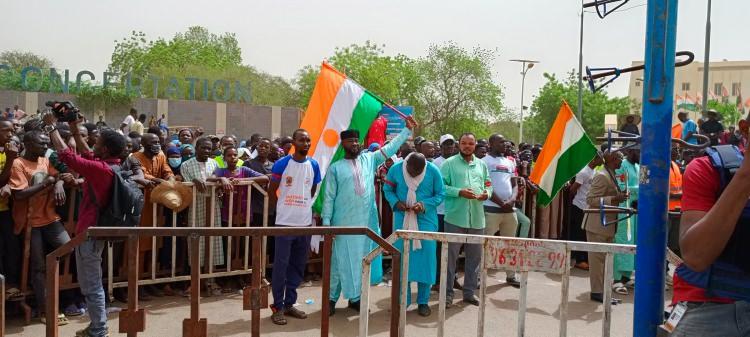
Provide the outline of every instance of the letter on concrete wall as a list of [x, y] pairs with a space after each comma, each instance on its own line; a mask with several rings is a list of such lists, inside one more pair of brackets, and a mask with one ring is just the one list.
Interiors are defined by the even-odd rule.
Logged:
[[69, 93], [69, 70], [66, 68], [64, 72], [65, 78], [64, 83], [61, 77], [54, 68], [50, 68], [50, 83], [48, 89], [50, 93], [55, 92], [55, 88], [59, 85], [59, 86], [65, 94]]
[[141, 87], [142, 89], [143, 79], [139, 77], [134, 78], [137, 80], [138, 84], [136, 85], [133, 84], [133, 79], [132, 75], [129, 71], [126, 78], [126, 92], [129, 96], [133, 92], [138, 98], [142, 97], [142, 92]]
[[159, 84], [160, 78], [152, 75], [152, 76], [148, 77], [150, 78], [152, 82], [153, 92], [153, 98], [157, 98], [159, 97], [158, 94]]
[[241, 102], [250, 103], [252, 102], [251, 93], [251, 84], [249, 81], [246, 88], [242, 86], [240, 82], [239, 81], [235, 81], [235, 91], [234, 89], [235, 95], [234, 94], [235, 100], [235, 102]]
[[193, 77], [188, 77], [184, 79], [189, 82], [188, 95], [188, 100], [193, 100], [195, 99], [195, 95], [196, 83], [200, 79]]
[[[23, 68], [21, 72], [21, 77], [22, 89], [32, 91], [37, 91], [41, 89], [42, 83], [42, 75], [41, 70], [37, 67], [32, 66], [28, 66]], [[27, 76], [29, 72], [33, 72], [39, 74], [39, 79], [36, 88], [30, 88], [28, 84], [28, 78]]]
[[95, 79], [95, 77], [93, 73], [89, 71], [85, 70], [83, 70], [78, 73], [76, 77], [76, 84], [77, 90], [80, 90], [81, 83], [83, 75], [87, 75], [91, 78], [89, 78], [90, 81], [94, 81]]
[[[229, 100], [231, 96], [230, 86], [227, 80], [216, 80], [213, 85], [213, 100], [219, 102], [225, 102]], [[219, 87], [221, 91], [222, 95], [219, 95]]]
[[179, 87], [179, 83], [175, 77], [171, 77], [169, 80], [165, 93], [165, 95], [169, 98], [176, 98], [180, 99], [182, 95], [181, 94]]
[[106, 72], [106, 70], [103, 74], [103, 87], [106, 88], [106, 87], [115, 85], [115, 83], [111, 82], [111, 78], [117, 76], [117, 73], [111, 72]]

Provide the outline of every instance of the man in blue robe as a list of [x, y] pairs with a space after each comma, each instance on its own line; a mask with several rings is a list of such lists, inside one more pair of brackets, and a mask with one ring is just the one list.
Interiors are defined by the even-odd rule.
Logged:
[[[341, 145], [345, 153], [344, 158], [332, 164], [328, 169], [325, 180], [325, 194], [321, 217], [324, 226], [356, 226], [367, 227], [380, 235], [379, 221], [375, 201], [374, 181], [376, 169], [398, 150], [411, 134], [411, 130], [418, 124], [409, 116], [406, 121], [407, 129], [402, 130], [398, 136], [378, 151], [374, 152], [361, 152], [359, 131], [352, 129], [340, 133]], [[331, 264], [330, 302], [329, 316], [335, 314], [335, 303], [343, 292], [344, 298], [348, 299], [350, 308], [359, 311], [361, 287], [362, 258], [378, 245], [364, 235], [343, 235], [335, 236]], [[371, 263], [371, 283], [378, 283], [382, 278], [382, 261], [379, 257]]]
[[[412, 153], [403, 161], [392, 166], [386, 178], [384, 188], [385, 197], [394, 211], [394, 230], [400, 229], [430, 232], [437, 232], [438, 228], [437, 207], [444, 199], [444, 185], [439, 169], [433, 164], [427, 161], [424, 155], [420, 153]], [[413, 240], [409, 258], [408, 282], [417, 282], [417, 293], [418, 315], [425, 317], [432, 313], [428, 305], [431, 286], [436, 278], [436, 242], [432, 240]], [[407, 304], [411, 304], [411, 283], [407, 292]], [[395, 245], [403, 253], [403, 240], [398, 240]]]

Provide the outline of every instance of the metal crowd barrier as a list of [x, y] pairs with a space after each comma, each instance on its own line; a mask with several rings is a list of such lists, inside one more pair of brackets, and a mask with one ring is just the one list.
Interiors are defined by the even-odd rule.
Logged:
[[[570, 264], [570, 254], [571, 250], [605, 253], [604, 288], [604, 313], [601, 336], [610, 337], [613, 266], [614, 254], [635, 254], [636, 245], [629, 245], [518, 238], [398, 230], [386, 240], [393, 245], [398, 239], [404, 240], [402, 256], [403, 260], [400, 287], [400, 317], [398, 331], [400, 337], [405, 336], [406, 314], [406, 293], [408, 289], [408, 277], [410, 250], [412, 240], [432, 240], [442, 242], [441, 248], [438, 329], [438, 337], [444, 336], [447, 285], [448, 243], [481, 244], [483, 249], [480, 265], [481, 270], [479, 295], [480, 299], [477, 330], [476, 336], [484, 337], [484, 322], [485, 318], [487, 269], [496, 269], [520, 272], [520, 291], [517, 336], [525, 336], [525, 325], [528, 272], [542, 272], [562, 275], [559, 337], [567, 336], [567, 311], [569, 292]], [[370, 281], [370, 272], [369, 265], [375, 257], [384, 251], [378, 246], [363, 259], [363, 267], [359, 336], [368, 336], [368, 316]], [[394, 272], [393, 289], [397, 288], [397, 277]], [[398, 262], [394, 261], [393, 268], [398, 267]]]
[[[264, 202], [262, 227], [268, 227], [268, 220], [269, 198], [265, 188], [258, 183], [259, 178], [249, 178], [237, 181], [233, 184], [234, 188], [229, 194], [227, 227], [251, 228], [251, 217], [252, 189], [256, 190], [262, 194]], [[226, 241], [227, 245], [224, 249], [226, 270], [220, 271], [214, 270], [214, 252], [210, 239], [204, 240], [204, 249], [206, 253], [203, 266], [206, 271], [201, 274], [201, 278], [213, 278], [251, 274], [250, 263], [250, 242], [249, 238], [244, 238], [244, 244], [237, 242], [238, 252], [233, 251], [233, 239], [230, 235]], [[150, 275], [139, 280], [138, 285], [151, 285], [190, 280], [191, 276], [187, 275], [177, 275], [177, 243], [176, 236], [171, 237], [171, 262], [167, 277], [160, 273], [157, 264], [157, 257], [159, 253], [156, 240], [151, 240], [150, 269]], [[216, 205], [218, 196], [217, 190], [221, 190], [221, 183], [206, 183], [207, 188], [210, 189], [210, 202], [206, 202], [206, 211], [208, 219], [204, 227], [217, 228], [222, 226], [215, 223], [217, 209]], [[114, 288], [128, 287], [128, 281], [115, 282], [114, 271], [117, 267], [113, 261], [114, 251], [113, 243], [109, 241], [107, 259], [107, 295], [112, 296]], [[172, 221], [171, 228], [178, 228], [178, 212], [168, 210], [156, 203], [152, 203], [152, 214], [142, 216], [152, 216], [152, 228], [165, 228], [158, 226], [159, 218], [159, 208], [172, 212]], [[239, 189], [246, 189], [247, 198], [245, 215], [235, 208], [235, 198], [239, 197]], [[186, 209], [191, 219], [192, 227], [204, 222], [197, 218], [196, 207], [190, 207]], [[190, 182], [182, 182], [181, 184], [191, 187], [193, 196], [191, 205], [195, 205], [198, 199], [196, 186]], [[242, 261], [242, 268], [233, 268], [233, 253], [239, 253]], [[265, 266], [267, 239], [262, 239], [261, 258]], [[235, 215], [243, 215], [245, 220], [238, 226], [234, 223]], [[192, 266], [198, 267], [200, 265], [191, 263]], [[260, 274], [266, 274], [264, 268]]]
[[[46, 305], [47, 322], [51, 322], [46, 325], [46, 337], [59, 337], [56, 321], [56, 309], [59, 305], [59, 258], [72, 253], [73, 249], [89, 238], [109, 239], [126, 238], [128, 265], [128, 307], [119, 314], [119, 332], [134, 337], [145, 330], [146, 318], [144, 310], [139, 307], [138, 298], [138, 246], [140, 237], [187, 237], [192, 247], [197, 247], [201, 238], [241, 236], [253, 238], [252, 269], [247, 270], [252, 276], [252, 284], [243, 290], [243, 310], [251, 310], [251, 336], [255, 337], [260, 336], [260, 310], [268, 307], [268, 285], [263, 283], [261, 272], [265, 269], [261, 257], [261, 241], [266, 236], [293, 235], [324, 235], [322, 298], [327, 299], [329, 294], [332, 244], [335, 235], [365, 235], [378, 244], [379, 248], [390, 253], [394, 262], [393, 271], [394, 278], [392, 290], [390, 336], [396, 337], [399, 323], [398, 296], [400, 269], [400, 252], [384, 239], [366, 227], [321, 227], [287, 228], [280, 227], [268, 228], [151, 228], [93, 227], [47, 255], [47, 288], [49, 292]], [[207, 319], [200, 317], [200, 279], [208, 277], [200, 272], [200, 268], [191, 268], [190, 317], [183, 320], [182, 337], [203, 337], [207, 335]], [[320, 336], [328, 336], [329, 330], [328, 301], [322, 300]], [[200, 257], [197, 249], [190, 249], [190, 260], [194, 266], [198, 266]]]
[[6, 312], [5, 307], [5, 279], [4, 275], [0, 274], [0, 337], [5, 337], [5, 316]]

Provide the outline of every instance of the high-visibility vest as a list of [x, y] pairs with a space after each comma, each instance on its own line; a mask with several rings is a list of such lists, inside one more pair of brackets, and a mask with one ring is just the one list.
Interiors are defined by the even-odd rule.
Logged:
[[669, 209], [673, 210], [681, 207], [682, 183], [682, 174], [678, 165], [673, 161], [671, 163], [671, 168], [669, 178], [670, 194], [669, 205]]

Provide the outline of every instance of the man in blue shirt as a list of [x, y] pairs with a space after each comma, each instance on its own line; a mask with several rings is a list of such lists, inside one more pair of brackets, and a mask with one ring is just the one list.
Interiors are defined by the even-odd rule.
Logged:
[[683, 124], [682, 135], [682, 139], [690, 144], [698, 144], [697, 138], [692, 135], [697, 134], [697, 124], [692, 120], [688, 116], [687, 112], [681, 110], [678, 114], [678, 118]]

